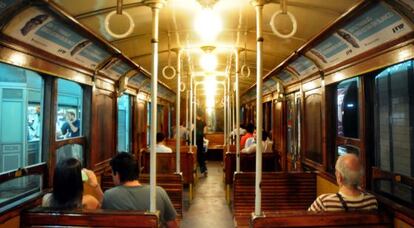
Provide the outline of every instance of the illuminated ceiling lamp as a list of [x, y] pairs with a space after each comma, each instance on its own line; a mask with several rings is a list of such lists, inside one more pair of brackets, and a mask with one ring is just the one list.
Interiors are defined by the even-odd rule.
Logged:
[[212, 53], [215, 48], [216, 47], [210, 46], [203, 46], [205, 47], [201, 47], [201, 48], [204, 52], [200, 58], [200, 64], [204, 71], [205, 70], [207, 72], [214, 72], [217, 67], [217, 57]]
[[197, 2], [199, 2], [202, 7], [202, 8], [201, 12], [197, 13], [196, 20], [195, 18], [194, 25], [195, 29], [203, 41], [207, 42], [211, 42], [215, 40], [218, 34], [221, 32], [222, 28], [222, 24], [220, 16], [213, 9], [214, 4], [218, 1], [216, 0], [200, 0]]

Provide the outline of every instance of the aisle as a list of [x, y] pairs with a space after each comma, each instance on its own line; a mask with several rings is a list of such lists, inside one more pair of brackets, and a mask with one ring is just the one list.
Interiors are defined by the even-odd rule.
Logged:
[[206, 178], [202, 177], [197, 184], [193, 201], [189, 207], [185, 207], [184, 212], [184, 219], [181, 223], [182, 228], [234, 228], [232, 213], [227, 204], [226, 206], [224, 185], [222, 178], [223, 174], [222, 167], [219, 161], [209, 161], [207, 165], [209, 174]]

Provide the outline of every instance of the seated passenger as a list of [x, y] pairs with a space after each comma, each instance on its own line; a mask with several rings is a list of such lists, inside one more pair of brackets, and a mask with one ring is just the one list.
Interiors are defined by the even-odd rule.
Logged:
[[347, 154], [339, 157], [335, 166], [336, 171], [335, 173], [337, 182], [339, 186], [339, 192], [335, 194], [323, 194], [318, 197], [308, 209], [310, 211], [345, 211], [368, 210], [376, 210], [378, 207], [377, 201], [373, 195], [365, 192], [360, 189], [359, 184], [361, 178], [363, 174], [363, 167], [360, 163], [359, 158], [354, 154]]
[[[138, 163], [134, 156], [128, 153], [122, 152], [116, 155], [110, 162], [112, 169], [113, 180], [116, 187], [110, 189], [105, 192], [103, 201], [102, 208], [106, 209], [123, 210], [140, 210], [145, 211], [150, 209], [150, 185], [143, 185], [138, 181], [139, 173]], [[167, 194], [163, 188], [156, 186], [156, 207], [160, 212], [159, 217], [162, 224], [168, 227], [178, 227], [178, 224], [176, 220], [176, 212]]]
[[245, 147], [246, 140], [252, 137], [253, 137], [253, 133], [255, 129], [254, 125], [250, 123], [251, 124], [248, 124], [246, 129], [247, 133], [241, 137], [240, 144], [240, 145], [242, 148]]
[[[96, 209], [100, 208], [103, 196], [103, 193], [98, 183], [95, 175], [92, 171], [85, 169], [82, 170], [80, 161], [74, 158], [65, 159], [59, 161], [54, 170], [53, 183], [53, 192], [44, 195], [42, 202], [42, 207], [49, 207], [57, 209], [75, 209], [79, 208], [90, 209]], [[83, 195], [83, 183], [82, 179], [84, 179], [89, 186], [94, 190], [94, 194], [97, 198], [91, 195]]]
[[[262, 152], [265, 153], [269, 153], [273, 152], [272, 146], [273, 142], [269, 140], [268, 135], [266, 131], [263, 131], [262, 134], [262, 143], [263, 147]], [[246, 153], [254, 153], [256, 150], [256, 141], [249, 146], [242, 149], [241, 152]]]
[[157, 141], [156, 148], [156, 152], [159, 153], [172, 153], [172, 149], [171, 148], [166, 146], [165, 143], [165, 136], [162, 132], [158, 132], [156, 136], [156, 143]]
[[253, 132], [253, 136], [247, 139], [244, 145], [244, 148], [250, 147], [251, 145], [256, 144], [256, 128]]

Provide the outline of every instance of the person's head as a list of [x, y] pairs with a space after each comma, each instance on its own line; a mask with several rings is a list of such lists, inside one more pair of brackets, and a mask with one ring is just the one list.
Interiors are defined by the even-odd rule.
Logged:
[[254, 132], [255, 128], [256, 127], [252, 124], [250, 123], [246, 126], [246, 130], [247, 132], [252, 134]]
[[163, 143], [165, 139], [165, 135], [161, 132], [158, 132], [156, 135], [156, 142], [157, 144], [162, 143]]
[[336, 171], [335, 173], [337, 181], [339, 186], [344, 186], [352, 188], [356, 188], [359, 186], [361, 178], [363, 175], [363, 168], [357, 155], [350, 153], [338, 157], [335, 167]]
[[268, 133], [267, 132], [263, 130], [262, 133], [262, 141], [266, 141], [268, 138]]
[[66, 114], [66, 118], [72, 121], [76, 119], [76, 117], [75, 112], [71, 111], [67, 111]]
[[136, 159], [133, 155], [126, 152], [119, 152], [110, 162], [110, 164], [112, 168], [112, 172], [115, 185], [119, 185], [125, 182], [137, 180], [139, 176], [139, 170], [138, 163]]
[[83, 185], [81, 173], [82, 167], [80, 161], [74, 158], [70, 158], [66, 159], [61, 159], [57, 164], [54, 171], [53, 182], [53, 191], [52, 196], [51, 207], [66, 209], [72, 209], [77, 208], [81, 206], [83, 191]]

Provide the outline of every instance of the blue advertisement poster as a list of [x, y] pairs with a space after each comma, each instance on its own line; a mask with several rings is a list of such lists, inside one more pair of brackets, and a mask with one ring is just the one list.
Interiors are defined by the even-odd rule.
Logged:
[[150, 78], [149, 78], [142, 74], [138, 73], [136, 74], [129, 79], [129, 81], [139, 87], [141, 87], [144, 82], [147, 81], [149, 83]]
[[357, 55], [370, 50], [388, 42], [399, 38], [413, 31], [413, 25], [401, 16], [390, 6], [383, 2], [379, 2], [374, 5], [355, 18], [310, 50], [306, 55], [310, 57], [320, 65], [324, 69], [335, 65]]
[[267, 78], [269, 79], [265, 79], [267, 80], [263, 82], [263, 94], [271, 93], [272, 92], [276, 90], [276, 84], [278, 83], [271, 78]]
[[129, 65], [120, 60], [118, 61], [114, 64], [112, 66], [110, 69], [112, 71], [116, 72], [119, 76], [123, 75], [128, 71], [132, 69], [133, 68]]
[[291, 73], [286, 70], [281, 70], [283, 71], [280, 71], [277, 75], [279, 79], [283, 81], [283, 83], [285, 83], [286, 84], [295, 80], [295, 78]]
[[95, 44], [92, 43], [87, 46], [81, 51], [79, 52], [79, 56], [81, 56], [92, 62], [96, 64], [103, 62], [103, 61], [111, 56], [111, 54], [102, 48]]
[[362, 15], [358, 17], [352, 21], [344, 27], [343, 26], [343, 31], [353, 34], [352, 37], [348, 37], [347, 38], [346, 34], [343, 35], [344, 39], [348, 41], [352, 46], [357, 46], [357, 44], [352, 44], [358, 42], [351, 39], [355, 37], [359, 42], [387, 28], [397, 22], [401, 20], [401, 18], [397, 13], [390, 9], [386, 6], [382, 4], [377, 4], [367, 11]]
[[35, 47], [67, 60], [71, 61], [90, 69], [95, 69], [96, 66], [110, 56], [111, 54], [91, 41], [83, 35], [70, 28], [68, 25], [39, 8], [35, 7], [31, 7], [24, 10], [12, 19], [7, 25], [4, 30], [4, 33], [21, 41]]
[[294, 72], [297, 76], [302, 77], [304, 77], [316, 72], [317, 72], [317, 68], [315, 64], [310, 60], [304, 56], [299, 56], [298, 58], [288, 65], [289, 69]]

